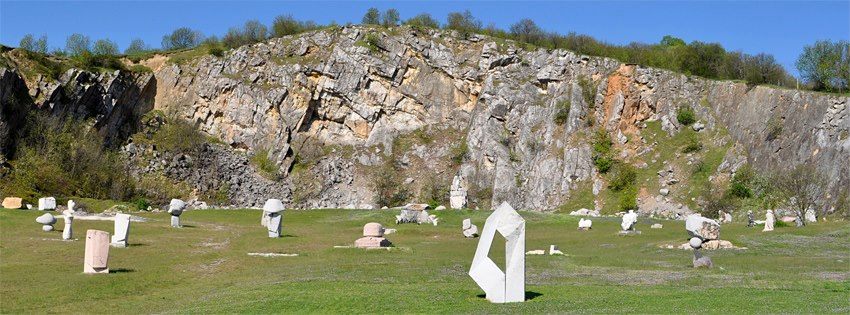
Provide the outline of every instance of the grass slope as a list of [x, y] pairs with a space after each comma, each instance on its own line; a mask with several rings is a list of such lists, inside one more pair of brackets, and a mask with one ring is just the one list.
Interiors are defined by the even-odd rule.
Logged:
[[[817, 313], [850, 311], [850, 225], [842, 222], [813, 224], [805, 228], [779, 228], [770, 234], [738, 224], [724, 225], [722, 237], [750, 250], [709, 252], [717, 267], [711, 270], [692, 270], [690, 251], [660, 249], [659, 244], [686, 242], [682, 221], [662, 221], [664, 230], [649, 229], [650, 220], [638, 221], [643, 236], [615, 237], [619, 218], [597, 218], [591, 232], [575, 231], [578, 218], [557, 214], [523, 213], [527, 222], [527, 250], [542, 249], [556, 243], [568, 256], [528, 256], [526, 289], [532, 299], [524, 303], [500, 305], [488, 303], [475, 283], [466, 275], [478, 240], [462, 238], [460, 231], [461, 220], [470, 216], [480, 229], [489, 212], [437, 211], [442, 220], [440, 226], [392, 225], [393, 211], [316, 210], [284, 213], [284, 238], [268, 239], [257, 210], [210, 210], [185, 212], [183, 218], [184, 229], [171, 229], [166, 213], [143, 213], [151, 221], [131, 224], [129, 248], [110, 248], [109, 265], [113, 273], [106, 275], [82, 275], [85, 230], [113, 230], [111, 221], [74, 221], [76, 242], [61, 242], [62, 219], [54, 232], [43, 232], [34, 220], [40, 212], [4, 209], [0, 211], [0, 313], [110, 313], [115, 312], [152, 313], [296, 312], [303, 313], [421, 313], [507, 313], [522, 312], [667, 313], [672, 312], [745, 313]], [[351, 243], [361, 234], [363, 224], [372, 221], [384, 223], [399, 232], [387, 236], [400, 250], [376, 251], [331, 248]], [[299, 253], [299, 257], [268, 258], [247, 256], [248, 252]], [[490, 255], [502, 255], [503, 247]]]

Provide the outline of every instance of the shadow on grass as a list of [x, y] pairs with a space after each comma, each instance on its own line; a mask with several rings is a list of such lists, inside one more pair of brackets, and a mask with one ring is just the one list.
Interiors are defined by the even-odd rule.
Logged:
[[184, 228], [197, 228], [195, 227], [197, 226], [188, 224], [184, 224], [179, 227]]
[[[525, 301], [529, 301], [538, 297], [542, 296], [543, 294], [536, 292], [530, 291], [526, 291], [525, 294]], [[480, 298], [484, 299], [486, 298], [486, 294], [478, 294], [477, 297]]]
[[117, 269], [111, 269], [109, 272], [110, 274], [115, 273], [131, 273], [136, 271], [133, 269], [119, 268]]
[[294, 238], [299, 236], [296, 235], [286, 234], [279, 236], [282, 238]]

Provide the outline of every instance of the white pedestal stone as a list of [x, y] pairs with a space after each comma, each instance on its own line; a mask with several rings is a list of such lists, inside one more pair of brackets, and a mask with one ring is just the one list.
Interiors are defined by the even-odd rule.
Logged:
[[115, 215], [114, 234], [111, 239], [111, 246], [118, 247], [128, 247], [128, 238], [130, 222], [130, 215], [126, 214], [119, 214], [121, 213]]
[[45, 197], [43, 198], [39, 198], [38, 202], [39, 210], [43, 211], [54, 210], [56, 207], [56, 201], [54, 197]]
[[[473, 280], [485, 291], [487, 300], [494, 303], [521, 302], [525, 301], [525, 220], [505, 201], [486, 220], [469, 273]], [[488, 255], [496, 231], [506, 238], [506, 269], [503, 273]]]
[[108, 265], [109, 245], [109, 233], [104, 231], [94, 230], [88, 230], [86, 238], [84, 262], [84, 273], [88, 274], [103, 273], [109, 273]]

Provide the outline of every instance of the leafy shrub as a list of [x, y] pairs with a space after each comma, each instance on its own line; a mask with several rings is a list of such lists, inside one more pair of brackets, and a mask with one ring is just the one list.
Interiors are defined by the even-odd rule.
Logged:
[[177, 118], [170, 118], [155, 132], [150, 140], [158, 149], [173, 153], [186, 153], [195, 152], [201, 149], [204, 143], [206, 143], [206, 137], [203, 135], [187, 121]]
[[582, 90], [582, 95], [589, 109], [595, 108], [595, 100], [597, 92], [597, 85], [590, 79], [585, 76], [580, 76], [578, 83]]
[[637, 190], [635, 187], [631, 187], [621, 192], [619, 200], [619, 210], [622, 211], [633, 210], [637, 210]]
[[606, 173], [610, 170], [614, 163], [613, 143], [608, 133], [603, 129], [599, 129], [594, 133], [593, 148], [594, 153], [592, 158], [596, 167], [600, 173]]
[[566, 99], [561, 101], [556, 104], [556, 114], [554, 120], [556, 124], [561, 125], [565, 124], [569, 116], [571, 107], [571, 103], [569, 99]]
[[677, 121], [684, 126], [688, 126], [696, 122], [696, 117], [695, 113], [691, 107], [687, 106], [681, 106], [677, 112]]
[[151, 73], [152, 71], [153, 70], [148, 67], [140, 64], [137, 64], [130, 67], [129, 70], [130, 71], [137, 73]]
[[447, 204], [450, 191], [450, 186], [448, 183], [440, 181], [440, 179], [435, 176], [430, 176], [425, 180], [420, 189], [420, 194], [419, 198], [429, 205], [433, 209], [440, 205]]
[[452, 148], [451, 153], [451, 159], [454, 166], [460, 165], [467, 159], [469, 152], [468, 146], [464, 138], [460, 143]]
[[409, 192], [405, 186], [401, 181], [398, 167], [394, 160], [388, 159], [373, 175], [372, 187], [375, 193], [374, 200], [375, 204], [379, 207], [387, 206], [390, 207], [405, 203], [409, 197]]
[[90, 125], [84, 121], [70, 120], [64, 121], [33, 110], [27, 118], [28, 122], [13, 162], [13, 170], [3, 188], [5, 194], [13, 192], [24, 197], [32, 197], [40, 195], [73, 196], [100, 199], [126, 200], [134, 194], [134, 184], [118, 153], [104, 148], [103, 140]]
[[783, 130], [782, 120], [776, 117], [772, 117], [768, 122], [766, 130], [766, 140], [771, 141], [777, 139], [781, 134]]
[[137, 197], [131, 201], [131, 203], [137, 210], [142, 211], [146, 211], [151, 205], [151, 203], [147, 199], [139, 197]]
[[700, 151], [703, 147], [703, 146], [698, 137], [695, 133], [691, 133], [685, 140], [685, 145], [683, 149], [682, 150], [683, 153], [691, 153]]
[[253, 156], [250, 157], [250, 161], [256, 168], [260, 170], [262, 175], [268, 179], [277, 180], [279, 176], [279, 166], [273, 161], [268, 157], [270, 151], [266, 149], [258, 149]]
[[617, 163], [612, 174], [611, 179], [609, 183], [609, 188], [615, 191], [622, 191], [632, 187], [636, 183], [637, 177], [637, 172], [634, 167], [629, 164], [625, 163]]

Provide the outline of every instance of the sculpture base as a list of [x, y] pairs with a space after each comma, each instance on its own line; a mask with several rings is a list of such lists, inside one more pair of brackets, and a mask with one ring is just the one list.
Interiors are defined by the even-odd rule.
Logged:
[[107, 268], [93, 268], [89, 266], [85, 266], [84, 271], [85, 274], [107, 274], [109, 273], [109, 269]]
[[627, 236], [640, 235], [641, 233], [641, 231], [635, 230], [630, 230], [628, 231], [621, 231], [617, 234], [620, 236]]
[[576, 230], [583, 231], [588, 231], [592, 229], [591, 227], [580, 227]]
[[392, 245], [390, 241], [385, 238], [381, 237], [363, 237], [355, 241], [355, 247], [360, 248], [373, 248], [388, 247]]

